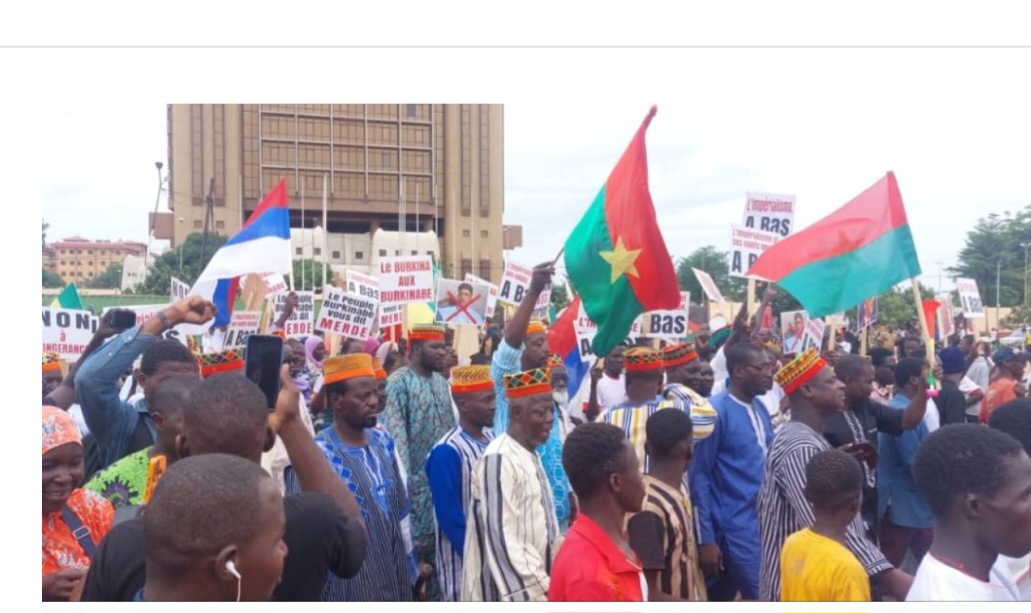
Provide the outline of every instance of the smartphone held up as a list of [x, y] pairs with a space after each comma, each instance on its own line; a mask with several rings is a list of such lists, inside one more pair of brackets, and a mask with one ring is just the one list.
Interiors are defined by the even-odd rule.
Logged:
[[273, 335], [252, 335], [248, 337], [245, 349], [245, 373], [246, 377], [257, 384], [266, 397], [267, 406], [271, 411], [275, 408], [280, 390], [280, 372], [283, 361], [284, 343], [281, 337]]

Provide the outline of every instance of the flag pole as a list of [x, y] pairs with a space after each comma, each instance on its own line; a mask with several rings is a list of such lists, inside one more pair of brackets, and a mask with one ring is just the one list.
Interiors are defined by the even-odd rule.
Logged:
[[322, 295], [324, 296], [327, 282], [328, 268], [328, 236], [327, 215], [328, 193], [328, 176], [325, 172], [323, 175], [323, 187], [322, 210], [323, 215], [322, 224], [323, 235], [322, 246]]
[[562, 257], [564, 253], [564, 244], [563, 246], [558, 253], [554, 259], [551, 263], [552, 266], [556, 265]]
[[[923, 308], [921, 295], [920, 295], [918, 278], [914, 277], [911, 281], [911, 287], [918, 316], [918, 320], [920, 325], [921, 334], [926, 350], [925, 360], [930, 372], [934, 367], [934, 359], [933, 342], [930, 337], [927, 319]], [[931, 380], [933, 383], [932, 389], [936, 390], [939, 389], [939, 384], [932, 376]]]

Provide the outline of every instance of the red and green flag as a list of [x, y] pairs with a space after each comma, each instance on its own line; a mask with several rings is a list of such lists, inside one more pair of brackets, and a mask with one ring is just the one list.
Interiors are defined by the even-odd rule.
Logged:
[[579, 294], [586, 313], [598, 328], [592, 344], [595, 355], [604, 356], [627, 336], [635, 319], [645, 311], [677, 308], [680, 303], [680, 294], [674, 267], [658, 226], [649, 190], [645, 135], [647, 128], [657, 109], [653, 107], [586, 213], [565, 243], [564, 250], [567, 273]]
[[922, 273], [900, 192], [894, 174], [889, 172], [885, 177], [841, 208], [802, 231], [787, 237], [766, 250], [746, 274], [774, 282], [797, 299], [812, 317], [819, 317], [848, 309], [871, 297], [876, 296], [904, 280], [913, 279]]

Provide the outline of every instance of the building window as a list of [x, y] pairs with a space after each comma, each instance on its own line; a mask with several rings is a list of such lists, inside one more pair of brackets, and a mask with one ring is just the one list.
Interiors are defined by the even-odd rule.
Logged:
[[93, 250], [88, 250], [87, 253], [89, 255], [93, 255]]
[[66, 261], [62, 261], [59, 263], [63, 266], [66, 265]]
[[380, 249], [379, 252], [379, 256], [382, 257], [386, 257], [387, 255], [387, 251], [384, 249]]
[[406, 108], [407, 116], [410, 117], [415, 117], [416, 115], [416, 105], [414, 104], [410, 104], [406, 105], [407, 109]]
[[[358, 252], [355, 252], [355, 260], [363, 260], [364, 258], [364, 253], [360, 251], [356, 251]], [[385, 252], [381, 250], [381, 255], [385, 253]]]
[[303, 255], [303, 249], [301, 248], [296, 248], [295, 251], [295, 255], [297, 255], [299, 256]]
[[470, 230], [466, 229], [465, 229], [461, 232], [463, 232], [463, 237], [466, 238], [470, 237]]
[[225, 226], [224, 222], [222, 221], [216, 221], [216, 229], [219, 230], [223, 230]]
[[321, 248], [315, 248], [313, 249], [313, 253], [316, 257], [317, 256], [321, 255]]
[[481, 238], [488, 238], [488, 231], [484, 230], [481, 230], [480, 234], [481, 236]]
[[332, 251], [332, 259], [337, 260], [341, 259], [340, 258], [340, 252], [338, 251]]
[[434, 252], [432, 250], [428, 250], [425, 255], [432, 256], [434, 255]]
[[194, 220], [193, 225], [194, 229], [202, 229], [202, 221], [200, 220]]
[[412, 256], [417, 256], [418, 254], [417, 250], [412, 250], [411, 253]]

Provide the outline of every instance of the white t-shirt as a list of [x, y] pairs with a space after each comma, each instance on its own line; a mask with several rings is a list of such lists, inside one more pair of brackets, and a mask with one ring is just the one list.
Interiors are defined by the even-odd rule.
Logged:
[[1020, 595], [1020, 600], [1025, 601], [1031, 601], [1031, 553], [1019, 559], [999, 555], [999, 561], [1004, 562], [1007, 567]]
[[1020, 600], [1020, 594], [1012, 579], [1008, 566], [1002, 558], [997, 559], [990, 572], [990, 582], [986, 583], [943, 563], [928, 552], [923, 559], [917, 571], [911, 588], [906, 598], [907, 602], [946, 601], [1002, 601], [1015, 602]]
[[[619, 377], [614, 379], [605, 372], [599, 380], [597, 386], [597, 398], [600, 411], [602, 413], [615, 406], [624, 402], [626, 398], [626, 393], [625, 374], [620, 373]], [[589, 381], [588, 383], [588, 393], [589, 391]]]

